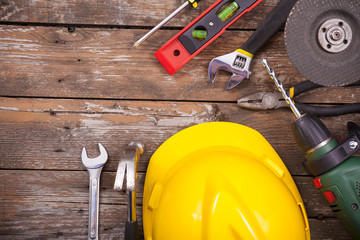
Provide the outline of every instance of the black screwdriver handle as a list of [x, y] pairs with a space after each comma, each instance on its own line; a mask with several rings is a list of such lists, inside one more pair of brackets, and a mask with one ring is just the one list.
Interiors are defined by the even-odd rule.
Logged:
[[254, 55], [258, 51], [284, 24], [292, 8], [297, 1], [298, 0], [281, 0], [279, 4], [277, 5], [256, 30], [244, 44], [240, 48]]
[[199, 0], [187, 0], [195, 9], [197, 7], [197, 3], [201, 1]]
[[131, 222], [127, 221], [126, 223], [125, 230], [125, 235], [124, 240], [140, 240], [139, 230], [138, 227], [138, 223], [137, 221]]

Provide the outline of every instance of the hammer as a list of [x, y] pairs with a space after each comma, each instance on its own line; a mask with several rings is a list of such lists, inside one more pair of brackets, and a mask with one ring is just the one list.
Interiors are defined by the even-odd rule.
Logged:
[[127, 216], [128, 216], [125, 229], [125, 240], [140, 240], [139, 232], [138, 227], [138, 223], [136, 217], [136, 183], [138, 162], [141, 154], [144, 152], [144, 147], [141, 143], [131, 142], [128, 146], [124, 148], [123, 152], [122, 159], [120, 159], [113, 189], [117, 191], [126, 191], [128, 200], [127, 207]]

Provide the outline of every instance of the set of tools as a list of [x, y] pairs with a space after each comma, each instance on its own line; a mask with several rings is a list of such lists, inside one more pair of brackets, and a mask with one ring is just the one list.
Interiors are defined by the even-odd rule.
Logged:
[[[137, 169], [140, 156], [144, 151], [144, 145], [139, 143], [131, 142], [123, 151], [122, 157], [119, 163], [114, 185], [114, 190], [119, 191], [126, 191], [128, 202], [128, 211], [127, 209], [128, 217], [125, 229], [125, 240], [140, 240], [137, 218], [136, 220], [136, 189]], [[99, 199], [100, 179], [100, 175], [103, 167], [107, 161], [108, 155], [106, 150], [102, 144], [98, 143], [100, 154], [97, 158], [88, 158], [85, 147], [83, 148], [81, 156], [83, 165], [86, 167], [89, 174], [89, 213], [88, 236], [88, 240], [98, 240], [99, 210]]]
[[243, 44], [241, 48], [231, 53], [217, 57], [211, 60], [208, 70], [208, 73], [212, 84], [214, 82], [217, 72], [221, 69], [232, 73], [226, 89], [228, 90], [233, 88], [243, 81], [245, 78], [249, 78], [250, 74], [250, 64], [254, 55], [284, 24], [292, 8], [297, 0], [282, 0], [272, 11], [255, 31], [247, 41]]
[[[237, 101], [239, 106], [252, 109], [275, 109], [289, 106], [297, 118], [292, 125], [292, 132], [299, 147], [305, 155], [305, 168], [315, 177], [314, 184], [324, 195], [335, 214], [344, 224], [349, 233], [356, 239], [360, 239], [360, 194], [359, 190], [360, 182], [360, 158], [351, 156], [360, 149], [360, 128], [352, 122], [348, 123], [349, 136], [339, 143], [332, 138], [327, 128], [316, 116], [332, 116], [360, 112], [360, 103], [355, 103], [326, 107], [321, 107], [303, 103], [292, 99], [296, 96], [316, 88], [327, 86], [359, 86], [360, 52], [360, 5], [358, 0], [323, 0], [320, 5], [317, 1], [299, 0], [281, 0], [278, 4], [251, 36], [241, 47], [233, 52], [213, 58], [209, 65], [208, 72], [211, 84], [220, 70], [225, 70], [232, 74], [227, 87], [227, 91], [235, 87], [251, 74], [250, 67], [253, 57], [268, 40], [285, 24], [285, 46], [290, 60], [295, 68], [308, 79], [294, 86], [287, 92], [267, 62], [263, 59], [263, 63], [280, 92], [260, 92], [241, 98]], [[259, 4], [263, 0], [239, 0], [227, 1], [219, 0], [211, 6], [159, 49], [154, 55], [171, 76], [174, 73], [223, 33], [226, 29], [243, 15]], [[134, 47], [139, 44], [176, 14], [190, 3], [186, 2], [171, 15], [136, 43]], [[118, 190], [122, 182], [118, 180], [115, 185]]]
[[207, 46], [216, 39], [230, 26], [247, 12], [251, 10], [263, 0], [238, 0], [228, 1], [218, 0], [182, 30], [160, 48], [154, 55], [168, 72], [171, 76], [179, 69], [188, 62]]
[[[310, 113], [319, 116], [325, 116], [327, 117], [360, 112], [360, 103], [351, 103], [327, 107], [317, 106], [300, 102], [293, 99], [295, 97], [310, 90], [322, 87], [321, 85], [314, 83], [309, 80], [307, 80], [297, 84], [289, 89], [289, 95], [297, 108], [302, 112]], [[241, 98], [237, 100], [237, 103], [240, 107], [257, 110], [268, 110], [282, 108], [288, 108], [289, 106], [285, 100], [280, 92], [258, 92]], [[345, 87], [360, 86], [360, 81], [350, 84]]]
[[295, 115], [296, 119], [291, 125], [293, 134], [297, 144], [300, 149], [305, 155], [306, 160], [304, 165], [307, 169], [315, 178], [313, 181], [316, 187], [323, 193], [335, 215], [343, 222], [345, 227], [354, 239], [360, 239], [360, 194], [359, 190], [360, 176], [360, 157], [353, 157], [352, 155], [360, 150], [360, 127], [352, 122], [348, 122], [349, 136], [339, 143], [331, 137], [329, 130], [326, 127], [317, 117], [312, 114], [302, 114], [293, 102], [290, 96], [288, 96], [282, 84], [277, 78], [274, 72], [264, 58], [263, 63], [274, 82]]

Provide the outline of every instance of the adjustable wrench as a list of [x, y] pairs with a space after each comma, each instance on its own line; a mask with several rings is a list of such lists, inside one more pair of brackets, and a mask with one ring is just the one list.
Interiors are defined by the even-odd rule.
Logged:
[[275, 7], [260, 26], [256, 30], [248, 40], [243, 44], [241, 48], [231, 53], [214, 58], [209, 64], [208, 73], [212, 84], [219, 69], [222, 69], [232, 73], [230, 80], [227, 87], [227, 90], [232, 89], [245, 79], [249, 77], [251, 73], [249, 70], [251, 61], [254, 55], [280, 28], [285, 22], [293, 6], [297, 0], [281, 0], [279, 4]]
[[99, 209], [99, 194], [100, 180], [100, 176], [102, 169], [108, 158], [108, 155], [105, 148], [99, 142], [98, 144], [100, 151], [100, 155], [95, 158], [88, 158], [85, 146], [82, 150], [81, 158], [84, 166], [86, 167], [89, 174], [89, 215], [88, 236], [88, 240], [98, 240], [98, 231]]

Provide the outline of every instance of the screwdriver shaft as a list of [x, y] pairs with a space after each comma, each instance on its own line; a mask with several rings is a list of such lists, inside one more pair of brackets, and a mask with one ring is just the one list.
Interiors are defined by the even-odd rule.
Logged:
[[138, 46], [145, 40], [160, 28], [176, 15], [186, 7], [189, 3], [189, 1], [186, 1], [185, 3], [178, 8], [167, 17], [161, 22], [153, 28], [146, 34], [136, 42], [134, 43], [133, 47], [137, 47]]

